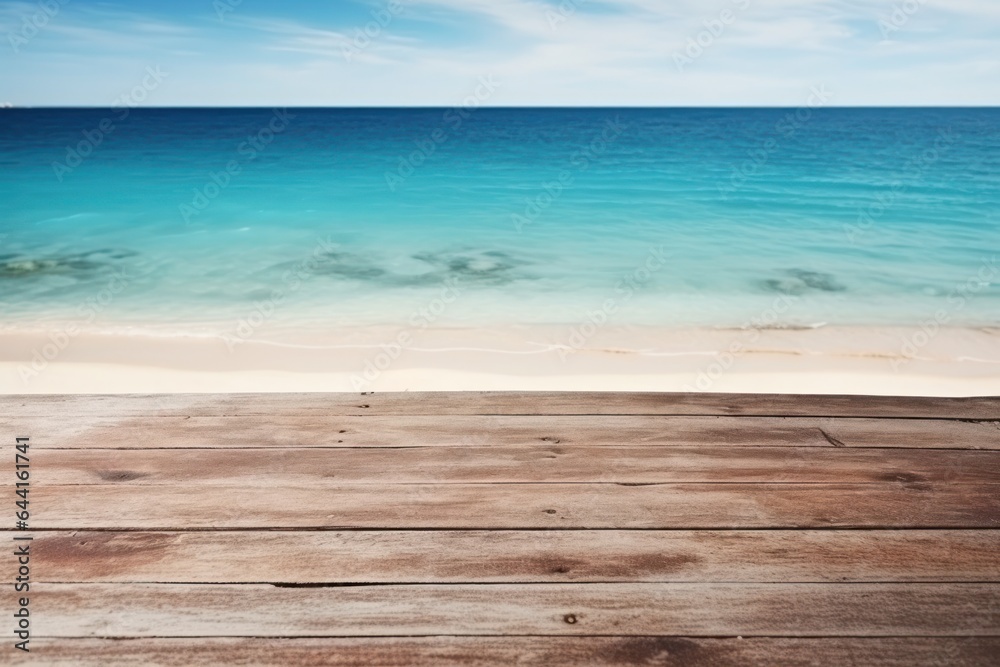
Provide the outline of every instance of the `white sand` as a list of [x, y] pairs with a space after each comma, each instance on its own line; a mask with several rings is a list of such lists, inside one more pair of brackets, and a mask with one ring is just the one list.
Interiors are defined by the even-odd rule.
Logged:
[[91, 333], [53, 340], [47, 333], [0, 333], [0, 393], [255, 392], [312, 391], [530, 390], [692, 391], [964, 396], [1000, 395], [1000, 329], [916, 329], [868, 327], [762, 331], [607, 327], [590, 332], [555, 326], [505, 328], [420, 330], [366, 329], [303, 337], [292, 344], [253, 339], [233, 344], [220, 338]]

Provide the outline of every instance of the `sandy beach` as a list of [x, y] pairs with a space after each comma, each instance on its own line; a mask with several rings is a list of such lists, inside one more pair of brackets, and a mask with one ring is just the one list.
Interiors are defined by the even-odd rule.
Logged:
[[662, 391], [967, 396], [1000, 395], [1000, 329], [829, 327], [810, 329], [673, 329], [636, 327], [583, 330], [560, 326], [518, 327], [488, 329], [427, 329], [419, 331], [370, 328], [300, 336], [295, 341], [116, 333], [80, 333], [74, 336], [56, 336], [43, 332], [8, 332], [0, 335], [0, 392], [10, 394], [67, 393], [530, 390]]

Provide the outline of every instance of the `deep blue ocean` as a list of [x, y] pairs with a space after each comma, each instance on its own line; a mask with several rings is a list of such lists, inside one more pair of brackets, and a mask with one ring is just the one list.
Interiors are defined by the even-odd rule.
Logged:
[[773, 325], [917, 324], [944, 312], [952, 325], [998, 325], [1000, 320], [1000, 112], [996, 109], [599, 109], [24, 109], [0, 110], [0, 326], [13, 329], [75, 322], [90, 328], [202, 333], [228, 328], [256, 308], [270, 309], [267, 326], [277, 337], [283, 331], [406, 322], [451, 284], [460, 295], [433, 323], [442, 326], [578, 322], [612, 298], [617, 325], [742, 326], [767, 311], [780, 313]]

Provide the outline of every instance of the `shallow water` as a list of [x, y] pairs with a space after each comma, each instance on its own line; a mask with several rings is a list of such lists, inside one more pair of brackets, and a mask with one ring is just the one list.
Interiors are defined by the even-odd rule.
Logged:
[[818, 109], [628, 109], [338, 110], [304, 109], [150, 109], [130, 111], [25, 109], [0, 111], [0, 313], [7, 329], [71, 322], [90, 328], [199, 333], [227, 330], [254, 311], [266, 313], [264, 329], [273, 332], [407, 322], [445, 293], [455, 295], [432, 319], [439, 326], [581, 322], [601, 311], [618, 325], [741, 326], [764, 317], [768, 325], [915, 324], [934, 318], [950, 324], [977, 325], [1000, 323], [1000, 109]]

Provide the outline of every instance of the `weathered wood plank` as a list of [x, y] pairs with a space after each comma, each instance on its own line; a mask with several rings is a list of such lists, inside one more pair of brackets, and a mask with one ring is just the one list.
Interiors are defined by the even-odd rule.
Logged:
[[889, 484], [662, 484], [637, 486], [612, 484], [421, 484], [349, 485], [303, 488], [260, 489], [255, 478], [227, 486], [130, 486], [122, 483], [103, 486], [37, 486], [32, 492], [32, 526], [37, 529], [63, 528], [174, 529], [209, 528], [369, 528], [380, 529], [449, 528], [455, 529], [650, 528], [991, 528], [1000, 527], [1000, 496], [995, 485], [937, 485], [908, 481]]
[[967, 422], [955, 420], [791, 417], [749, 417], [614, 415], [604, 416], [530, 415], [482, 416], [478, 415], [426, 416], [335, 416], [320, 414], [281, 416], [213, 417], [110, 415], [73, 416], [68, 418], [30, 417], [6, 419], [0, 413], [0, 432], [31, 436], [33, 448], [126, 448], [385, 447], [433, 446], [471, 447], [536, 445], [540, 443], [618, 447], [627, 444], [712, 447], [717, 446], [862, 447], [1000, 450], [1000, 422]]
[[1000, 530], [807, 531], [611, 531], [362, 531], [358, 532], [298, 531], [176, 532], [61, 532], [36, 534], [31, 548], [40, 564], [36, 580], [48, 582], [219, 583], [466, 583], [651, 581], [656, 582], [1000, 582]]
[[616, 584], [399, 585], [320, 588], [261, 585], [163, 584], [36, 584], [31, 590], [39, 611], [33, 622], [36, 637], [380, 636], [407, 635], [540, 635], [827, 636], [990, 636], [1000, 634], [1000, 584]]
[[194, 667], [237, 663], [247, 667], [282, 665], [309, 667], [392, 667], [461, 665], [471, 667], [499, 665], [624, 667], [634, 665], [741, 667], [752, 665], [778, 664], [788, 667], [814, 667], [819, 664], [849, 667], [919, 667], [925, 665], [947, 665], [951, 667], [994, 667], [1000, 651], [1000, 637], [801, 638], [582, 637], [437, 637], [429, 638], [201, 638], [195, 643], [190, 639], [134, 639], [127, 641], [96, 639], [35, 639], [32, 654], [11, 653], [8, 664], [14, 667], [43, 664], [53, 667], [108, 667], [146, 665], [153, 667]]
[[[0, 431], [32, 436], [34, 552], [38, 568], [32, 591], [36, 650], [52, 651], [51, 664], [87, 664], [89, 650], [103, 664], [228, 662], [300, 664], [448, 664], [474, 656], [487, 664], [523, 662], [517, 642], [540, 642], [527, 650], [545, 664], [740, 663], [917, 664], [931, 652], [943, 664], [993, 664], [1000, 628], [1000, 398], [947, 399], [639, 394], [463, 394], [0, 397]], [[617, 635], [657, 636], [510, 639], [501, 635]], [[467, 635], [471, 637], [364, 639], [350, 636]], [[955, 641], [942, 636], [995, 635], [987, 640]], [[82, 637], [150, 638], [116, 643]], [[190, 650], [166, 649], [174, 635]], [[343, 637], [292, 642], [279, 637]], [[767, 634], [815, 639], [753, 639]]]
[[[1000, 483], [1000, 451], [989, 451], [760, 447], [673, 448], [632, 446], [610, 447], [565, 446], [560, 443], [515, 447], [471, 448], [445, 447], [346, 449], [249, 449], [121, 450], [38, 450], [31, 460], [48, 485], [118, 483], [132, 485], [227, 485], [238, 479], [260, 490], [341, 484], [480, 482], [485, 483], [537, 482], [672, 483], [720, 482], [871, 483]], [[0, 477], [0, 486], [13, 486], [17, 480], [12, 476]]]
[[600, 414], [725, 415], [917, 418], [996, 420], [1000, 415], [1000, 397], [956, 398], [879, 397], [873, 396], [674, 393], [575, 392], [422, 392], [417, 393], [353, 394], [181, 394], [159, 395], [11, 395], [0, 397], [0, 413], [9, 417], [95, 415], [223, 416], [289, 416], [315, 413], [331, 415], [389, 415]]

